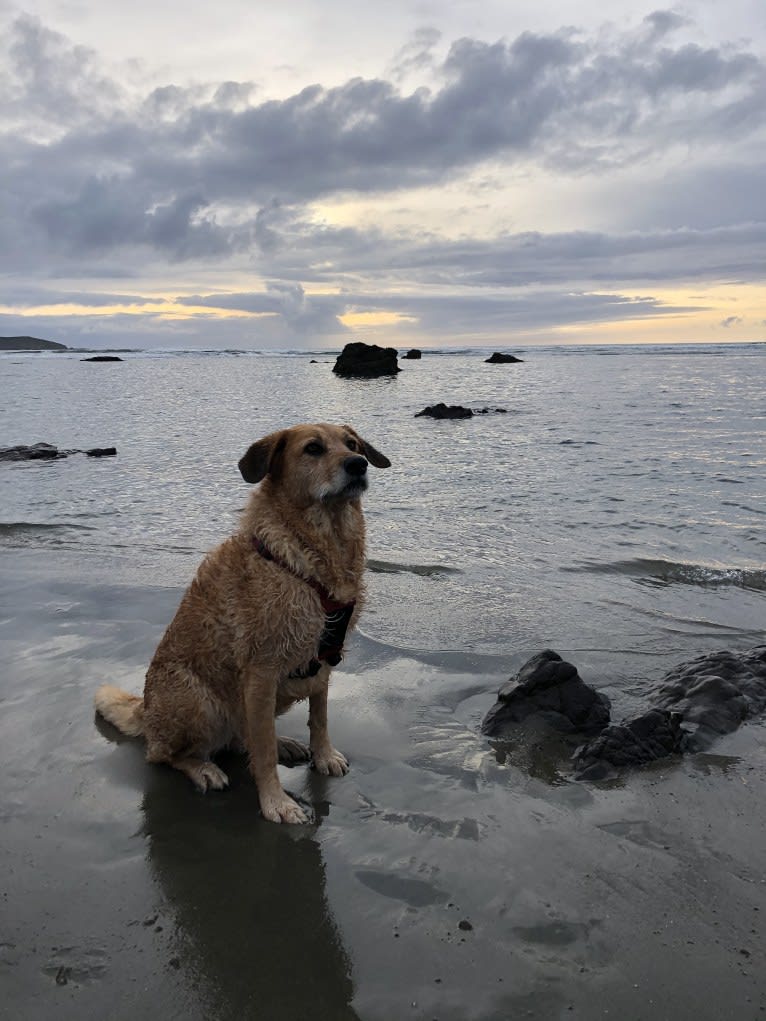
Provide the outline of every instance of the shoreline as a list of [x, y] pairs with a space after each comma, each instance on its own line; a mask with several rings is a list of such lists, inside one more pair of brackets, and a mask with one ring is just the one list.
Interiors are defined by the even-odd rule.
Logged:
[[[478, 721], [494, 699], [499, 674], [513, 671], [515, 658], [408, 652], [357, 635], [331, 687], [330, 722], [335, 742], [351, 758], [352, 770], [343, 780], [320, 777], [303, 768], [280, 768], [287, 788], [313, 808], [314, 826], [284, 828], [262, 821], [244, 761], [231, 758], [232, 790], [202, 797], [176, 773], [146, 764], [139, 746], [94, 723], [91, 694], [104, 679], [140, 691], [145, 664], [177, 601], [177, 588], [82, 578], [73, 584], [70, 566], [60, 562], [51, 585], [50, 556], [1, 552], [7, 583], [0, 597], [4, 713], [0, 733], [4, 777], [6, 933], [0, 958], [8, 1017], [86, 1019], [152, 1013], [209, 1021], [254, 1013], [289, 1021], [304, 1014], [337, 1019], [466, 1019], [623, 1017], [631, 1021], [729, 1016], [754, 1021], [766, 1008], [766, 978], [759, 963], [766, 907], [762, 862], [766, 728], [746, 724], [707, 753], [633, 773], [609, 784], [574, 783], [523, 747], [511, 763], [478, 734]], [[281, 732], [303, 737], [306, 715], [299, 705], [281, 720]]]

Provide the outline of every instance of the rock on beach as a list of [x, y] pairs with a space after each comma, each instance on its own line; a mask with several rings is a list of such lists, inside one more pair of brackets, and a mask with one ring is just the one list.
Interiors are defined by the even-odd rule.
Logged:
[[534, 656], [524, 664], [517, 674], [498, 690], [498, 702], [489, 710], [480, 727], [485, 735], [495, 737], [506, 735], [513, 726], [534, 715], [541, 717], [555, 729], [565, 733], [578, 732], [585, 734], [600, 732], [610, 719], [610, 703], [608, 697], [585, 684], [574, 665], [563, 660], [559, 654], [549, 649]]
[[535, 717], [559, 732], [582, 735], [584, 742], [576, 749], [571, 764], [578, 779], [600, 779], [612, 774], [616, 769], [640, 766], [672, 755], [708, 749], [717, 737], [732, 732], [744, 721], [766, 713], [766, 645], [741, 653], [721, 651], [704, 655], [670, 669], [660, 681], [647, 687], [647, 711], [618, 723], [610, 723], [610, 701], [581, 680], [576, 668], [551, 650], [545, 650], [525, 663], [517, 675], [499, 690], [497, 701], [482, 721], [482, 733], [498, 740], [513, 741], [518, 724]]

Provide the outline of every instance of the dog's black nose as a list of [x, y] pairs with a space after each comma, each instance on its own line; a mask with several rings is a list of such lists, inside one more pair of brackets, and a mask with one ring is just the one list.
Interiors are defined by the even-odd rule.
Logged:
[[367, 470], [368, 464], [367, 460], [363, 457], [359, 455], [347, 457], [343, 462], [343, 466], [348, 475], [355, 477], [360, 477], [365, 475]]

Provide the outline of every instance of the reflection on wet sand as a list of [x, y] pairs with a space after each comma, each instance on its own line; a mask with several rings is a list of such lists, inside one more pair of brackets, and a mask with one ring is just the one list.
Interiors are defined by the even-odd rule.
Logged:
[[353, 995], [351, 965], [326, 900], [324, 865], [320, 849], [309, 827], [288, 827], [266, 822], [259, 816], [257, 796], [242, 761], [232, 757], [224, 766], [232, 781], [232, 790], [203, 797], [167, 771], [153, 770], [142, 804], [149, 864], [176, 921], [175, 945], [169, 966], [181, 969], [205, 1006], [205, 1017], [211, 1020], [258, 1017], [276, 1019], [329, 1018], [352, 1021], [358, 1016], [349, 1005]]

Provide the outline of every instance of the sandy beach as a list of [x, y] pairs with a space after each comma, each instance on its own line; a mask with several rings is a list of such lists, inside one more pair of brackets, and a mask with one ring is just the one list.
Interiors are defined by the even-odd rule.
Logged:
[[[264, 823], [243, 761], [227, 760], [232, 789], [202, 797], [172, 771], [145, 764], [140, 746], [93, 719], [91, 694], [105, 678], [139, 691], [146, 661], [180, 593], [178, 589], [109, 583], [107, 577], [73, 585], [64, 567], [52, 576], [45, 552], [3, 555], [2, 625], [3, 915], [1, 1016], [20, 1021], [94, 1018], [305, 1019], [559, 1019], [757, 1019], [766, 1011], [763, 944], [766, 892], [763, 851], [766, 736], [761, 725], [746, 726], [707, 753], [601, 785], [571, 782], [562, 764], [520, 746], [509, 759], [480, 738], [477, 727], [496, 687], [518, 663], [499, 657], [400, 653], [358, 634], [333, 684], [332, 721], [335, 741], [349, 756], [353, 770], [342, 780], [320, 777], [305, 768], [281, 769], [284, 784], [314, 815], [309, 828]], [[306, 722], [299, 706], [284, 719], [283, 732], [302, 737]]]

